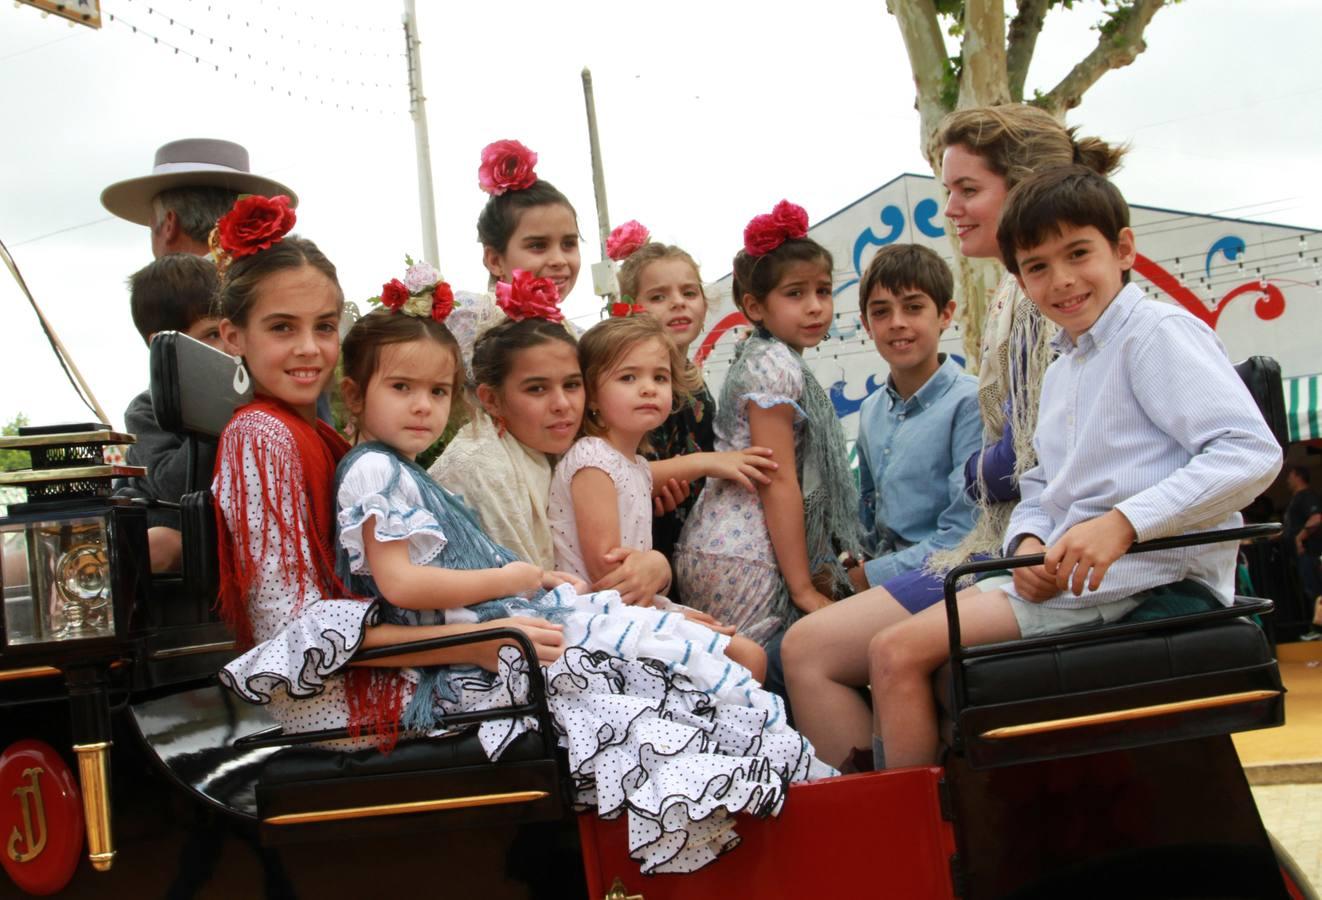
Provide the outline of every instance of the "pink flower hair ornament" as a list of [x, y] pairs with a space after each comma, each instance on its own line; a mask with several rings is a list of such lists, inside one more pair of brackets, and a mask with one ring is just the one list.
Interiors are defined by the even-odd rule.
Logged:
[[441, 280], [440, 273], [428, 263], [420, 261], [416, 263], [406, 255], [406, 262], [409, 268], [404, 281], [393, 279], [384, 284], [380, 296], [369, 298], [367, 303], [376, 304], [393, 312], [419, 318], [428, 318], [443, 323], [454, 309], [454, 294], [449, 284]]
[[744, 229], [744, 249], [750, 256], [759, 257], [771, 252], [790, 239], [799, 239], [805, 237], [808, 231], [808, 215], [803, 208], [786, 200], [781, 200], [773, 209], [771, 213], [755, 216]]
[[612, 260], [618, 262], [623, 261], [647, 243], [650, 237], [648, 229], [636, 220], [631, 220], [616, 227], [607, 238], [606, 247], [607, 256]]
[[498, 197], [508, 191], [524, 190], [534, 185], [538, 179], [535, 169], [538, 155], [516, 140], [500, 140], [487, 145], [482, 151], [478, 175], [479, 186], [484, 192]]
[[538, 318], [557, 323], [564, 322], [564, 317], [558, 306], [560, 299], [557, 287], [549, 278], [537, 278], [527, 271], [516, 268], [510, 282], [498, 282], [495, 286], [496, 303], [509, 319], [516, 322], [531, 318]]

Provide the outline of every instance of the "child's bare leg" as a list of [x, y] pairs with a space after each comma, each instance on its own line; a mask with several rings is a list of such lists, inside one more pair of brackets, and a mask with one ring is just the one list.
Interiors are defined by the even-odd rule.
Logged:
[[180, 531], [166, 526], [157, 526], [148, 529], [147, 533], [148, 537], [150, 568], [152, 572], [176, 572], [180, 570], [182, 559], [182, 537]]
[[883, 588], [875, 588], [837, 602], [799, 620], [787, 632], [782, 645], [782, 656], [796, 727], [807, 737], [822, 760], [839, 767], [854, 749], [871, 747], [872, 712], [857, 688], [868, 683], [868, 647], [873, 635], [911, 615]]
[[726, 653], [731, 659], [749, 669], [755, 679], [760, 683], [765, 680], [767, 667], [767, 656], [763, 648], [755, 642], [743, 636], [736, 634], [731, 637]]
[[[874, 703], [876, 732], [884, 748], [886, 768], [935, 764], [938, 750], [937, 716], [930, 675], [949, 658], [947, 622], [944, 604], [938, 604], [881, 632], [871, 641], [868, 652]], [[1007, 595], [999, 590], [984, 592], [974, 586], [957, 595], [962, 641], [968, 646], [1017, 638], [1020, 632]]]

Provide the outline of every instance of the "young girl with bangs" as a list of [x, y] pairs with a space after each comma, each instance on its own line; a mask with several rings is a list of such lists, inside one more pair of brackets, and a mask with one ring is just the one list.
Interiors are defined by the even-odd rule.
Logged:
[[[634, 220], [615, 228], [607, 241], [607, 254], [620, 263], [618, 283], [626, 304], [657, 320], [678, 349], [686, 371], [697, 378], [697, 385], [664, 422], [650, 433], [642, 455], [657, 464], [684, 455], [715, 450], [715, 402], [701, 375], [701, 369], [691, 361], [690, 348], [703, 331], [708, 307], [699, 269], [692, 256], [679, 247], [652, 241], [646, 228]], [[652, 466], [656, 483], [665, 484], [673, 478], [681, 487], [681, 497], [674, 498], [674, 510], [659, 510], [652, 522], [652, 546], [671, 559], [682, 527], [701, 490], [703, 481], [682, 482], [662, 465]], [[675, 584], [671, 584], [671, 598], [683, 602]]]
[[[552, 481], [548, 514], [554, 538], [557, 566], [582, 579], [596, 580], [611, 567], [606, 554], [620, 546], [650, 551], [653, 466], [638, 451], [649, 435], [689, 396], [697, 377], [657, 319], [642, 314], [608, 318], [587, 331], [580, 344], [580, 357], [588, 393], [584, 434], [558, 462]], [[692, 453], [669, 460], [672, 470], [688, 481], [701, 476], [730, 480], [749, 492], [770, 480], [762, 468], [774, 468], [764, 456], [752, 452]], [[765, 674], [765, 655], [755, 643], [734, 635], [729, 652], [761, 681]], [[685, 616], [729, 635], [734, 633], [708, 615], [678, 605], [659, 595], [640, 601]]]
[[807, 237], [807, 215], [801, 208], [782, 200], [770, 214], [756, 217], [745, 230], [745, 247], [734, 259], [735, 303], [755, 327], [755, 333], [741, 345], [723, 386], [715, 426], [718, 449], [754, 444], [771, 449], [778, 466], [753, 496], [729, 481], [709, 482], [685, 524], [675, 556], [675, 573], [686, 603], [710, 614], [765, 646], [796, 618], [824, 607], [850, 590], [847, 577], [837, 558], [840, 552], [858, 550], [857, 492], [848, 464], [843, 435], [830, 400], [801, 357], [804, 349], [817, 345], [827, 334], [832, 315], [832, 258], [828, 251]]
[[[785, 782], [826, 774], [797, 733], [785, 727], [782, 702], [758, 688], [751, 674], [725, 653], [729, 639], [681, 616], [622, 603], [618, 592], [581, 593], [578, 579], [520, 560], [486, 534], [462, 500], [432, 481], [413, 459], [433, 442], [448, 423], [462, 372], [459, 347], [442, 323], [449, 302], [421, 297], [362, 318], [346, 338], [344, 394], [362, 442], [345, 455], [338, 470], [338, 573], [352, 591], [376, 598], [381, 621], [404, 628], [542, 620], [559, 641], [538, 654], [546, 672], [547, 696], [581, 804], [596, 805], [603, 816], [629, 815], [631, 849], [647, 871], [688, 872], [709, 862], [728, 845], [728, 815], [740, 811], [768, 811], [779, 804]], [[425, 666], [375, 674], [374, 695], [395, 698], [403, 728], [424, 733], [444, 723], [444, 716], [518, 702], [526, 691], [525, 660], [507, 649], [494, 674], [474, 666]], [[477, 732], [489, 756], [495, 759], [529, 727], [522, 719], [487, 722]], [[527, 310], [517, 282], [499, 300], [513, 320]]]

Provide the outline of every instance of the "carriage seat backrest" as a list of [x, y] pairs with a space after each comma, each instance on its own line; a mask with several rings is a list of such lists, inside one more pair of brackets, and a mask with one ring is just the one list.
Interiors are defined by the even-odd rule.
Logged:
[[1263, 416], [1264, 420], [1282, 448], [1289, 444], [1289, 432], [1280, 367], [1275, 359], [1265, 356], [1252, 356], [1235, 365], [1236, 371], [1248, 389]]
[[155, 334], [150, 346], [150, 375], [153, 409], [158, 425], [164, 430], [177, 433], [215, 437], [219, 435], [237, 407], [249, 401], [252, 396], [251, 383], [246, 377], [242, 379], [243, 391], [236, 390], [237, 362], [235, 358], [181, 333], [168, 331]]
[[154, 414], [161, 429], [184, 435], [187, 444], [185, 451], [193, 455], [194, 463], [190, 463], [191, 490], [180, 499], [180, 513], [183, 548], [182, 572], [186, 597], [193, 598], [209, 610], [218, 588], [217, 536], [212, 499], [208, 488], [211, 480], [210, 462], [196, 464], [199, 442], [213, 443], [238, 407], [252, 398], [251, 382], [245, 377], [239, 383], [245, 390], [236, 390], [237, 359], [183, 334], [168, 331], [157, 333], [150, 344], [150, 386]]

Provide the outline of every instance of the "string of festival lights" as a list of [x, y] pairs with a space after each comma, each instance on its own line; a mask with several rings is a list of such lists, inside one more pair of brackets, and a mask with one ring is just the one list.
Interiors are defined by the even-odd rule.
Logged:
[[[255, 77], [232, 66], [202, 55], [142, 27], [117, 14], [107, 14], [108, 22], [130, 30], [134, 34], [152, 41], [155, 45], [171, 50], [176, 55], [191, 59], [194, 63], [211, 67], [215, 73], [229, 73], [233, 80], [258, 88], [266, 88], [270, 93], [342, 111], [357, 113], [369, 113], [382, 116], [403, 115], [408, 111], [403, 101], [397, 109], [387, 109], [381, 106], [359, 102], [349, 102], [336, 97], [317, 96], [302, 89], [289, 86], [264, 77]], [[344, 86], [372, 89], [382, 87], [378, 84], [331, 78], [299, 71], [299, 75], [315, 82], [328, 81]], [[227, 52], [233, 54], [232, 45], [223, 45]], [[400, 90], [401, 84], [394, 89]]]

